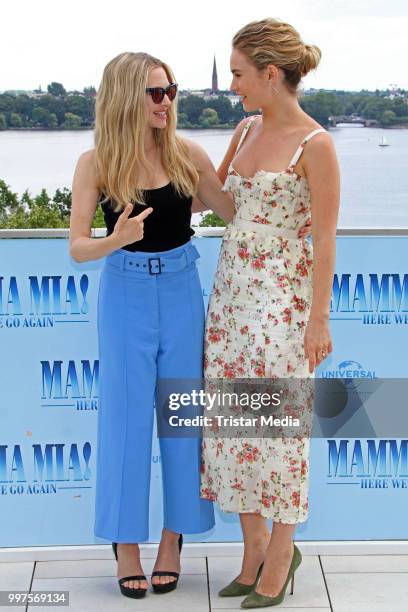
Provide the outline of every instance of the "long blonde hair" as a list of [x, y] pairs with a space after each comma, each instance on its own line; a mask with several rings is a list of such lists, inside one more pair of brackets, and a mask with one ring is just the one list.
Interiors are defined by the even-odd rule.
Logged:
[[[145, 90], [150, 69], [158, 67], [163, 68], [170, 83], [175, 81], [171, 68], [158, 59], [146, 53], [136, 53], [126, 52], [118, 55], [106, 65], [96, 99], [94, 136], [96, 169], [99, 189], [106, 199], [117, 204], [113, 211], [120, 212], [131, 199], [144, 204], [143, 190], [139, 188], [142, 169], [148, 171], [152, 167], [146, 157], [144, 149], [144, 140], [146, 123], [145, 110]], [[179, 194], [189, 196], [196, 192], [198, 181], [198, 173], [189, 157], [187, 147], [176, 133], [177, 111], [175, 99], [168, 109], [167, 124], [163, 129], [153, 128], [154, 140], [161, 154], [162, 163], [167, 175]]]
[[317, 67], [321, 58], [321, 50], [315, 45], [309, 45], [304, 43], [296, 29], [289, 24], [277, 19], [268, 18], [252, 22], [241, 28], [234, 36], [232, 42], [233, 47], [242, 51], [260, 71], [270, 63], [283, 70], [285, 77], [285, 82], [290, 91], [296, 93], [298, 85], [302, 77]]

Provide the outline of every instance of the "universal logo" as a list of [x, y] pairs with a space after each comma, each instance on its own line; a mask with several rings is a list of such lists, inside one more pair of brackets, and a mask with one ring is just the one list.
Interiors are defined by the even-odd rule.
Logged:
[[358, 379], [373, 379], [377, 378], [376, 374], [374, 370], [366, 370], [359, 362], [351, 360], [344, 360], [338, 364], [337, 369], [331, 370], [323, 370], [321, 373], [321, 378], [338, 378], [345, 379], [345, 383], [353, 387], [353, 380]]

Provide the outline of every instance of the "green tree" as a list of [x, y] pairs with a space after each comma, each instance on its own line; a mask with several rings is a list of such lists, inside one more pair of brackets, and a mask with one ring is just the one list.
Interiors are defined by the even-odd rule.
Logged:
[[106, 226], [105, 223], [104, 214], [102, 209], [100, 205], [98, 205], [96, 209], [95, 215], [92, 223], [92, 227], [97, 228], [103, 228]]
[[66, 218], [70, 216], [72, 196], [71, 192], [68, 188], [64, 187], [63, 189], [57, 189], [53, 198], [53, 201], [59, 212], [62, 218]]
[[65, 113], [63, 127], [67, 128], [68, 129], [75, 129], [80, 127], [81, 125], [81, 117], [75, 114], [68, 112], [69, 113]]
[[65, 103], [64, 99], [54, 97], [50, 95], [45, 95], [47, 96], [42, 96], [41, 100], [39, 101], [39, 105], [43, 108], [47, 109], [50, 114], [55, 114], [60, 125], [63, 121], [65, 112], [67, 112]]
[[94, 86], [87, 86], [89, 87], [84, 87], [83, 92], [85, 94], [91, 94], [95, 95], [96, 94], [96, 90]]
[[55, 206], [45, 190], [42, 190], [40, 194], [32, 198], [26, 190], [19, 200], [17, 194], [13, 193], [4, 181], [0, 181], [0, 227], [9, 229], [30, 228], [68, 227], [68, 221], [61, 218], [58, 207]]
[[23, 126], [22, 116], [16, 113], [12, 112], [10, 115], [9, 123], [11, 127], [16, 127], [18, 128]]
[[15, 97], [8, 94], [0, 94], [0, 112], [3, 112], [8, 113], [14, 111]]
[[365, 103], [362, 107], [361, 111], [364, 117], [381, 121], [381, 118], [384, 112], [388, 110], [395, 112], [394, 109], [398, 108], [398, 113], [402, 110], [395, 106], [396, 100], [391, 100], [383, 96], [376, 96], [367, 98]]
[[408, 126], [408, 116], [404, 116], [400, 117], [396, 117], [392, 120], [391, 125], [402, 125], [406, 127]]
[[404, 100], [405, 99], [399, 98], [397, 98], [393, 100], [392, 109], [389, 109], [394, 112], [396, 116], [401, 117], [406, 115], [407, 111], [407, 105]]
[[7, 129], [7, 124], [6, 117], [4, 113], [0, 113], [0, 130], [3, 130]]
[[186, 113], [178, 113], [178, 117], [177, 122], [178, 127], [182, 129], [185, 128], [191, 128], [192, 126], [192, 124], [188, 121], [188, 117]]
[[2, 227], [5, 221], [9, 215], [13, 213], [18, 209], [19, 205], [17, 194], [11, 191], [8, 185], [4, 181], [0, 179], [0, 227]]
[[319, 92], [315, 94], [304, 96], [300, 99], [300, 104], [303, 109], [320, 124], [325, 126], [329, 123], [328, 118], [332, 115], [338, 115], [343, 114], [343, 106], [335, 94], [326, 92]]
[[58, 119], [55, 113], [50, 113], [49, 120], [49, 124], [48, 122], [49, 127], [54, 128], [58, 127]]
[[73, 95], [68, 97], [65, 101], [65, 113], [72, 113], [80, 117], [85, 124], [89, 124], [93, 121], [94, 113], [94, 102], [92, 98], [88, 98], [84, 96]]
[[199, 227], [225, 227], [226, 223], [219, 217], [214, 213], [212, 212], [204, 215], [199, 224]]
[[217, 112], [219, 119], [220, 123], [227, 123], [231, 122], [232, 118], [232, 105], [229, 99], [225, 96], [220, 96], [220, 97], [212, 99], [206, 101], [208, 107], [213, 109]]
[[50, 95], [57, 97], [61, 97], [66, 95], [66, 91], [62, 84], [57, 82], [52, 82], [47, 86], [47, 90]]
[[380, 121], [381, 125], [386, 126], [392, 125], [396, 117], [396, 113], [394, 111], [390, 110], [384, 110], [380, 118]]
[[47, 127], [50, 119], [50, 112], [46, 109], [40, 106], [35, 108], [34, 108], [31, 114], [34, 125], [43, 127]]
[[[4, 229], [35, 228], [68, 228], [71, 208], [72, 195], [70, 189], [64, 188], [56, 191], [52, 199], [44, 189], [34, 197], [26, 190], [20, 198], [9, 187], [4, 181], [0, 180], [0, 228]], [[105, 227], [104, 217], [102, 208], [98, 205], [92, 223], [92, 227]]]
[[203, 127], [208, 128], [206, 127], [211, 127], [219, 124], [219, 119], [217, 111], [211, 108], [204, 108], [199, 118], [199, 124]]
[[244, 110], [241, 102], [239, 102], [233, 106], [233, 121], [236, 125], [237, 124], [245, 117], [245, 112]]
[[14, 102], [14, 111], [19, 114], [23, 117], [25, 122], [27, 122], [31, 116], [32, 111], [34, 107], [34, 100], [25, 94], [17, 95]]
[[185, 98], [180, 99], [178, 107], [180, 112], [186, 114], [191, 124], [196, 125], [198, 124], [199, 118], [203, 110], [206, 106], [205, 101], [200, 96], [190, 95]]
[[355, 114], [355, 106], [352, 101], [350, 101], [346, 103], [344, 110], [345, 115], [352, 115], [354, 112]]

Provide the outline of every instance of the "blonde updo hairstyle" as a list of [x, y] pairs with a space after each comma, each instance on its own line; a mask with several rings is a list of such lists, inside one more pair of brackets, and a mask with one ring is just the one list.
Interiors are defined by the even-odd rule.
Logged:
[[267, 65], [272, 64], [284, 71], [284, 82], [292, 93], [296, 93], [301, 79], [310, 71], [317, 68], [321, 58], [321, 51], [317, 46], [305, 44], [296, 29], [288, 23], [272, 18], [267, 18], [259, 21], [254, 21], [246, 25], [237, 32], [233, 38], [232, 43], [233, 48], [238, 50], [245, 54], [258, 70], [264, 69]]

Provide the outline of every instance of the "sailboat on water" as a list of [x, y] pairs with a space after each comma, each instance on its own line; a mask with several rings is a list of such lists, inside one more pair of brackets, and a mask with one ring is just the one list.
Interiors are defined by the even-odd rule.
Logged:
[[380, 137], [379, 146], [384, 147], [389, 146], [389, 143], [385, 135], [383, 135]]

